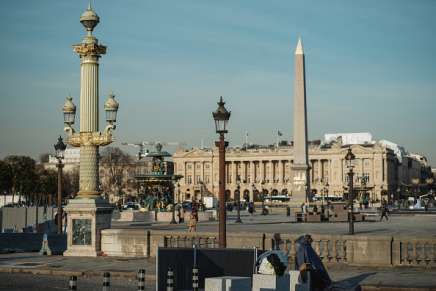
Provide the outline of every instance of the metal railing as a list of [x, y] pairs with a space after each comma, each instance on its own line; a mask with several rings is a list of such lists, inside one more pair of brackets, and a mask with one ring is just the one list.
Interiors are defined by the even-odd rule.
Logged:
[[218, 247], [218, 238], [211, 236], [206, 237], [200, 236], [193, 236], [173, 235], [164, 236], [164, 247], [169, 248], [178, 248], [182, 247], [184, 248], [196, 246], [200, 248], [214, 248]]

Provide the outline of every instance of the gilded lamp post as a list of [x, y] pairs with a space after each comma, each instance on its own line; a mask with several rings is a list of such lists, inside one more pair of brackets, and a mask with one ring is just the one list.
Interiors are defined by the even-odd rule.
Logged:
[[106, 116], [107, 125], [103, 133], [99, 132], [99, 58], [106, 53], [106, 47], [100, 44], [92, 32], [99, 22], [99, 18], [90, 5], [79, 19], [87, 33], [80, 44], [73, 45], [73, 50], [79, 55], [81, 62], [80, 116], [80, 131], [76, 132], [73, 127], [75, 120], [76, 107], [72, 101], [72, 97], [68, 97], [63, 107], [65, 130], [68, 135], [68, 143], [75, 147], [80, 147], [80, 170], [79, 191], [75, 199], [71, 199], [65, 209], [68, 215], [68, 247], [64, 255], [79, 256], [97, 256], [100, 251], [100, 231], [105, 228], [110, 228], [110, 219], [112, 208], [108, 202], [100, 197], [99, 184], [99, 147], [107, 145], [113, 141], [112, 132], [115, 128], [116, 117], [119, 104], [114, 98], [114, 94], [110, 94], [104, 105]]

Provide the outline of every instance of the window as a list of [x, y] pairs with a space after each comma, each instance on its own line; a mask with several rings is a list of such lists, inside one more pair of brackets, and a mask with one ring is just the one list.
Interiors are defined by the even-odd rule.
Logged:
[[205, 166], [206, 169], [209, 169], [210, 167], [210, 163], [206, 163]]
[[190, 164], [187, 164], [187, 169], [192, 169], [192, 164], [188, 163]]
[[201, 165], [200, 163], [196, 163], [196, 168], [199, 169], [200, 169]]
[[186, 178], [186, 183], [188, 184], [192, 184], [192, 176], [190, 175], [189, 174]]
[[196, 177], [196, 184], [199, 184], [201, 181], [201, 177], [202, 176], [198, 175]]
[[210, 182], [210, 176], [209, 175], [205, 175], [204, 182], [205, 184], [209, 184]]

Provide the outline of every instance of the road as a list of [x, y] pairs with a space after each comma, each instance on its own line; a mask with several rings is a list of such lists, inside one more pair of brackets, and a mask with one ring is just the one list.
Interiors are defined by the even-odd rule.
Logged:
[[[236, 218], [235, 211], [228, 213], [227, 222], [227, 232], [249, 232], [290, 233], [301, 234], [305, 233], [314, 234], [329, 234], [346, 235], [348, 232], [348, 226], [347, 222], [337, 223], [295, 223], [292, 218], [280, 213], [274, 213], [274, 209], [272, 214], [265, 216], [257, 214], [251, 217], [245, 210], [241, 215], [243, 224], [234, 224]], [[400, 236], [407, 236], [436, 238], [436, 232], [434, 227], [436, 224], [436, 215], [433, 214], [429, 215], [416, 214], [414, 215], [393, 215], [389, 217], [389, 221], [379, 221], [379, 216], [373, 217], [373, 222], [359, 222], [355, 223], [355, 235], [377, 235]], [[113, 221], [112, 228], [142, 228], [147, 229], [184, 231], [188, 230], [186, 224], [177, 225], [173, 225], [166, 223], [155, 223], [151, 224], [143, 223], [119, 222]], [[200, 222], [197, 226], [197, 231], [212, 232], [216, 232], [218, 228], [217, 222]]]
[[[69, 290], [68, 288], [69, 278], [60, 276], [36, 275], [30, 274], [8, 273], [0, 273], [0, 290], [11, 291], [50, 291]], [[110, 290], [113, 291], [136, 291], [137, 289], [135, 280], [127, 278], [112, 278]], [[102, 289], [102, 278], [89, 278], [79, 277], [77, 283], [77, 290], [80, 291], [86, 290], [93, 291]], [[146, 285], [146, 291], [155, 291], [155, 286], [150, 283]]]

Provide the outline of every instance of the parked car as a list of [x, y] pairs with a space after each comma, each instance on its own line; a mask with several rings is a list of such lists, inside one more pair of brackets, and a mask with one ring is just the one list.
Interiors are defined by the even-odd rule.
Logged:
[[182, 202], [182, 207], [184, 211], [191, 211], [192, 207], [192, 201], [188, 200]]
[[139, 203], [133, 202], [128, 202], [128, 203], [123, 205], [123, 209], [126, 210], [130, 209], [135, 210], [139, 210], [140, 208], [140, 207]]

